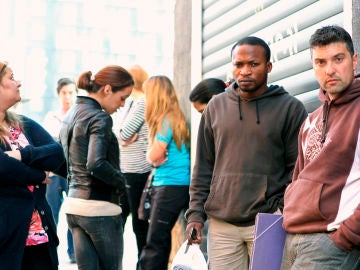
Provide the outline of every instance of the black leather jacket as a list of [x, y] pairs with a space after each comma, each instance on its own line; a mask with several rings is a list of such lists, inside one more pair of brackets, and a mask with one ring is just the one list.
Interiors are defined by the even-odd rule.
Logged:
[[118, 142], [112, 131], [112, 118], [103, 110], [98, 102], [90, 97], [78, 96], [75, 105], [69, 112], [60, 131], [60, 141], [63, 147], [68, 164], [68, 171], [69, 189], [68, 196], [77, 198], [107, 201], [120, 205], [120, 198], [124, 193], [124, 177], [119, 168], [119, 149]]

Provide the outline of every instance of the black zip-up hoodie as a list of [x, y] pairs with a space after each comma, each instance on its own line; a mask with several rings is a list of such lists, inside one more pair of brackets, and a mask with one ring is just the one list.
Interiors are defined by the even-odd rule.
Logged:
[[286, 185], [291, 181], [291, 175], [297, 156], [297, 142], [299, 129], [307, 115], [306, 111], [302, 103], [279, 86], [271, 86], [261, 95], [250, 100], [244, 100], [239, 96], [237, 83], [233, 83], [225, 92], [214, 97], [207, 106], [202, 116], [199, 128], [196, 158], [190, 188], [190, 204], [186, 216], [188, 221], [204, 222], [207, 215], [239, 226], [246, 226], [254, 224], [256, 213], [261, 212], [271, 213], [283, 208], [283, 196]]

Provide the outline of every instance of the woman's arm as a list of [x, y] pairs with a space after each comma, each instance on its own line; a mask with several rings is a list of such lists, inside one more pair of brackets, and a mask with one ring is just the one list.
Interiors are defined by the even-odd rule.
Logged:
[[120, 137], [122, 141], [127, 142], [127, 141], [132, 142], [137, 139], [133, 139], [136, 134], [140, 129], [144, 123], [144, 118], [145, 104], [144, 99], [141, 99], [135, 104], [133, 109], [129, 114], [127, 118], [125, 119], [119, 132], [120, 132]]
[[161, 165], [167, 161], [167, 154], [168, 156], [167, 147], [167, 143], [163, 141], [160, 141], [155, 139], [151, 144], [147, 153], [147, 160], [155, 167], [157, 167]]
[[156, 134], [154, 139], [150, 142], [149, 149], [147, 153], [147, 159], [153, 166], [157, 167], [163, 164], [168, 160], [167, 155], [168, 157], [168, 150], [167, 148], [169, 144], [173, 139], [172, 134], [172, 128], [170, 124], [166, 118], [164, 118], [162, 125], [162, 130]]
[[20, 161], [15, 158], [11, 157], [4, 152], [0, 149], [0, 185], [20, 185], [18, 184], [25, 185], [34, 185], [39, 184], [46, 179], [46, 173], [43, 171], [38, 169], [32, 168]]
[[108, 159], [108, 153], [114, 150], [110, 148], [112, 137], [116, 141], [115, 135], [112, 132], [111, 125], [112, 121], [109, 115], [103, 113], [96, 116], [94, 120], [89, 124], [89, 138], [87, 158], [87, 163], [86, 165], [91, 174], [98, 179], [108, 184], [117, 188], [124, 188], [124, 177], [120, 170], [110, 163]]
[[55, 141], [52, 137], [44, 128], [34, 121], [24, 116], [23, 118], [24, 133], [30, 144], [24, 148], [19, 150], [21, 155], [21, 161], [29, 166], [42, 170], [47, 171], [51, 171], [56, 170], [64, 164], [65, 160], [64, 153], [62, 148], [60, 144]]

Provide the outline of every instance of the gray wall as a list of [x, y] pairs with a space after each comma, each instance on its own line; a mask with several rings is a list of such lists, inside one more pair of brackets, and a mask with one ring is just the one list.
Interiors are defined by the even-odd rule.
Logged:
[[[352, 27], [353, 31], [352, 32], [352, 36], [355, 48], [354, 47], [356, 53], [360, 54], [360, 1], [358, 0], [353, 0], [352, 3]], [[358, 71], [359, 73], [360, 69], [360, 62], [359, 60], [357, 72]]]

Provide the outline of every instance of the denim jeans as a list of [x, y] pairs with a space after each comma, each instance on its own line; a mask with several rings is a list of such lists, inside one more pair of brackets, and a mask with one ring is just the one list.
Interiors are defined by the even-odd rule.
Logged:
[[150, 172], [144, 174], [132, 173], [124, 173], [125, 178], [126, 182], [126, 192], [129, 205], [132, 217], [132, 225], [134, 234], [135, 234], [138, 252], [138, 257], [140, 257], [141, 252], [146, 243], [146, 238], [149, 225], [148, 221], [140, 220], [138, 218], [138, 211], [140, 200], [141, 195], [146, 182]]
[[86, 217], [77, 215], [67, 214], [67, 221], [73, 235], [77, 265], [79, 270], [122, 270], [123, 245], [123, 232], [122, 219], [121, 215], [113, 216]]
[[[63, 195], [64, 191], [66, 194], [68, 190], [67, 180], [64, 178], [58, 175], [53, 175], [48, 178], [51, 179], [51, 183], [47, 185], [46, 190], [46, 198], [51, 209], [52, 210], [56, 225], [58, 224], [59, 216], [60, 209], [64, 199]], [[69, 256], [74, 253], [74, 248], [72, 236], [71, 232], [68, 228], [67, 233], [67, 241], [68, 247], [67, 252]]]
[[325, 270], [351, 270], [360, 269], [360, 249], [354, 249], [349, 252], [344, 251], [338, 248], [333, 242], [327, 233], [313, 233], [311, 234], [287, 234], [282, 261], [282, 270]]
[[153, 187], [152, 195], [152, 202], [149, 227], [147, 237], [147, 241], [145, 246], [143, 249], [140, 257], [139, 266], [141, 270], [168, 270], [168, 262], [171, 249], [171, 231], [178, 218], [180, 212], [184, 209], [188, 207], [189, 199], [189, 186], [159, 186], [157, 187]]

